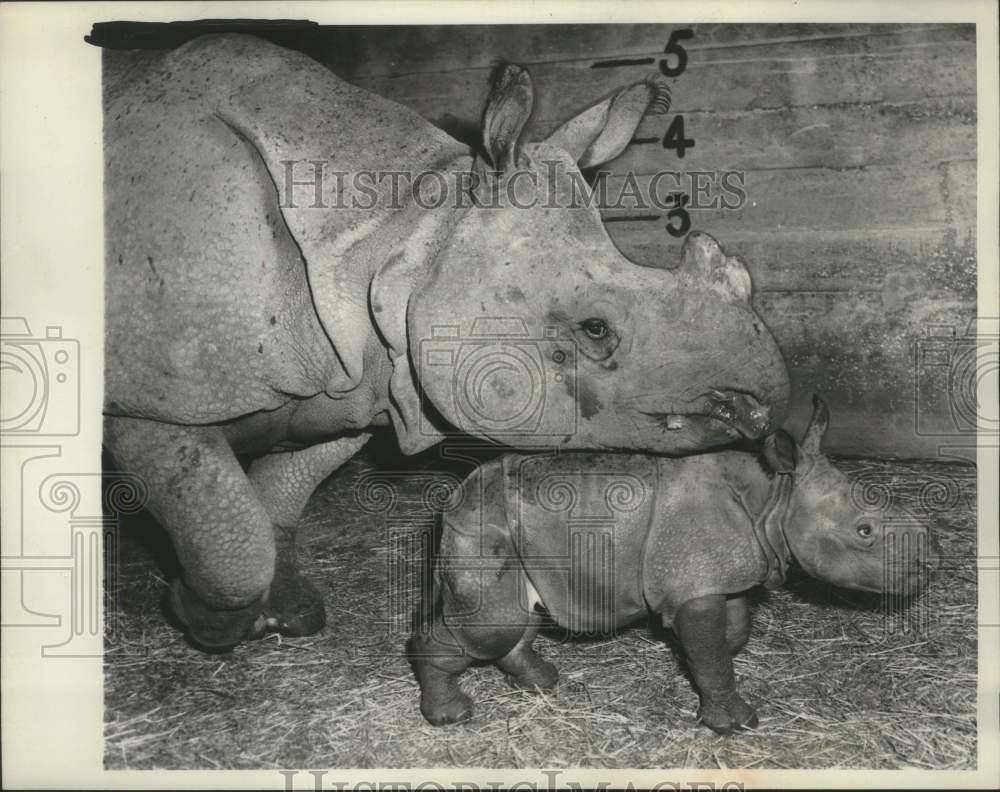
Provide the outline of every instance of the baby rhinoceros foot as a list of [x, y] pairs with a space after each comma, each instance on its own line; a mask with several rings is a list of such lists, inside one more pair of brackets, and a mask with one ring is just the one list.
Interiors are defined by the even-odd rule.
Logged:
[[759, 721], [755, 710], [741, 698], [737, 695], [724, 701], [712, 700], [704, 700], [698, 712], [698, 720], [718, 734], [723, 735], [729, 735], [736, 731], [752, 729], [758, 726]]
[[457, 723], [470, 719], [473, 713], [473, 701], [459, 689], [457, 683], [451, 689], [428, 687], [422, 692], [420, 708], [423, 716], [431, 725], [440, 726]]
[[512, 687], [530, 691], [535, 690], [548, 691], [554, 689], [558, 681], [559, 674], [556, 666], [540, 657], [532, 652], [520, 652], [515, 658], [510, 655], [498, 662], [498, 667], [505, 673], [507, 681]]
[[428, 665], [420, 669], [421, 696], [420, 709], [423, 716], [431, 725], [440, 726], [462, 722], [472, 717], [474, 705], [472, 699], [461, 690], [456, 676]]
[[420, 709], [423, 716], [431, 725], [440, 726], [461, 722], [472, 717], [474, 706], [472, 699], [461, 690], [458, 679], [469, 663], [469, 658], [459, 655], [435, 654], [431, 642], [426, 634], [417, 634], [409, 640], [408, 649], [421, 692]]

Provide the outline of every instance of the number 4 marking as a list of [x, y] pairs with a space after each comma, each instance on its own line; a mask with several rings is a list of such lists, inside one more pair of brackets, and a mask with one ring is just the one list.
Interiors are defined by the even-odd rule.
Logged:
[[663, 140], [663, 147], [667, 149], [675, 149], [679, 158], [684, 158], [686, 149], [695, 146], [695, 142], [693, 138], [686, 138], [684, 135], [684, 115], [678, 115], [674, 119], [667, 130]]

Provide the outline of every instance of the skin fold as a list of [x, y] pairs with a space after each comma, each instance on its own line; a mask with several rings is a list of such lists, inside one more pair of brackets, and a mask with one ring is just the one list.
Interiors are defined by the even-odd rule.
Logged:
[[[917, 590], [934, 559], [927, 527], [895, 513], [867, 511], [851, 500], [851, 481], [819, 452], [828, 421], [827, 407], [816, 398], [813, 417], [801, 445], [780, 430], [764, 444], [763, 454], [729, 450], [682, 458], [589, 453], [509, 455], [483, 465], [464, 482], [462, 494], [445, 513], [430, 617], [412, 637], [410, 649], [421, 690], [421, 712], [437, 726], [470, 718], [473, 704], [459, 686], [459, 675], [475, 661], [492, 661], [519, 687], [551, 689], [558, 677], [555, 667], [532, 652], [532, 642], [538, 629], [538, 606], [542, 606], [557, 623], [574, 631], [608, 635], [653, 611], [675, 631], [701, 698], [698, 720], [722, 735], [759, 724], [756, 712], [738, 693], [732, 659], [750, 637], [750, 618], [745, 595], [753, 586], [778, 587], [793, 559], [810, 575], [837, 585], [874, 592]], [[906, 555], [892, 551], [902, 545], [911, 549]]]

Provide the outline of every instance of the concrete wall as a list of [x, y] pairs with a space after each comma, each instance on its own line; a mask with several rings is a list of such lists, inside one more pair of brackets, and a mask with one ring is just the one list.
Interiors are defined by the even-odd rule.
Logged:
[[[539, 138], [567, 117], [624, 84], [656, 72], [671, 30], [689, 26], [687, 69], [674, 81], [671, 113], [645, 119], [628, 151], [607, 167], [612, 187], [631, 170], [643, 186], [657, 170], [745, 172], [746, 204], [737, 210], [692, 209], [692, 227], [707, 231], [748, 263], [754, 282], [755, 305], [786, 354], [797, 396], [790, 427], [801, 427], [808, 413], [808, 393], [818, 391], [830, 402], [834, 418], [828, 442], [832, 451], [858, 455], [934, 456], [957, 417], [973, 408], [949, 391], [974, 388], [972, 376], [943, 370], [967, 348], [961, 339], [976, 311], [976, 137], [975, 28], [967, 25], [633, 25], [363, 28], [311, 37], [302, 47], [352, 82], [410, 106], [454, 133], [474, 134], [482, 108], [491, 62], [500, 56], [530, 67], [537, 93], [531, 132]], [[653, 266], [675, 266], [682, 241], [666, 233], [663, 212], [607, 209], [608, 230], [621, 249], [637, 262]], [[953, 328], [960, 338], [918, 371], [918, 339]], [[666, 130], [678, 113], [685, 117], [685, 135], [696, 141], [682, 159], [661, 144]]]

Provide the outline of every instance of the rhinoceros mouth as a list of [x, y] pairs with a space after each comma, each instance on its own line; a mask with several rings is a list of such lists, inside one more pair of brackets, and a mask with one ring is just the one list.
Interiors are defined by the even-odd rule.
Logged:
[[740, 392], [727, 392], [712, 390], [702, 396], [697, 408], [681, 412], [640, 411], [645, 415], [649, 416], [662, 428], [669, 432], [685, 430], [693, 421], [703, 422], [707, 419], [734, 430], [743, 436], [751, 440], [759, 438], [767, 432], [770, 422], [770, 410], [764, 406], [752, 395]]

